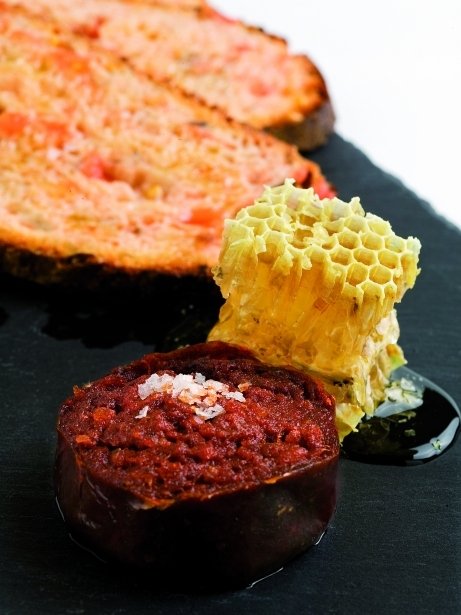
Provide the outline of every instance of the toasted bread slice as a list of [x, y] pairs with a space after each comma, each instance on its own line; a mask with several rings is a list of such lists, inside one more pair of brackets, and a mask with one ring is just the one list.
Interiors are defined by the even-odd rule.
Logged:
[[[3, 247], [3, 268], [44, 281], [59, 281], [71, 270], [89, 261], [102, 267], [134, 273], [144, 271], [181, 275], [207, 272], [217, 262], [224, 219], [251, 202], [259, 195], [263, 186], [276, 184], [291, 176], [301, 185], [313, 185], [321, 195], [332, 191], [316, 165], [300, 156], [296, 149], [264, 133], [238, 123], [179, 90], [152, 81], [109, 52], [98, 48], [85, 37], [74, 36], [52, 23], [19, 9], [3, 8], [0, 19], [0, 243]], [[46, 265], [37, 268], [36, 261]]]
[[103, 46], [126, 58], [135, 68], [158, 80], [168, 79], [186, 91], [199, 97], [211, 106], [219, 107], [229, 116], [257, 128], [266, 130], [304, 150], [311, 149], [324, 143], [333, 129], [334, 115], [325, 83], [319, 71], [307, 57], [290, 54], [285, 41], [226, 17], [206, 5], [192, 11], [158, 5], [150, 1], [141, 2], [110, 0], [9, 0], [10, 3], [22, 5], [31, 10], [51, 16], [59, 22], [98, 41]]

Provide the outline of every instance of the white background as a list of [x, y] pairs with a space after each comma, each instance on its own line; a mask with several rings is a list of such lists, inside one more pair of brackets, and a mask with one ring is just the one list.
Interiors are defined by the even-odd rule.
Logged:
[[326, 79], [337, 117], [336, 130], [340, 135], [360, 148], [378, 166], [396, 176], [441, 214], [461, 228], [461, 0], [388, 0], [378, 3], [368, 0], [210, 0], [211, 4], [228, 16], [236, 17], [287, 39], [293, 51], [307, 54], [316, 64]]

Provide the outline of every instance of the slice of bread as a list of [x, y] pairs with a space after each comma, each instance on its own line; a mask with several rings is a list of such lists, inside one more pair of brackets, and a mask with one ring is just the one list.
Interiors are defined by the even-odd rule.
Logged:
[[6, 270], [42, 281], [64, 281], [68, 273], [89, 263], [109, 271], [148, 272], [182, 275], [206, 272], [217, 262], [224, 219], [255, 200], [264, 185], [280, 184], [286, 177], [292, 177], [301, 185], [313, 185], [321, 195], [332, 191], [316, 165], [300, 156], [296, 149], [266, 134], [236, 122], [173, 87], [156, 83], [110, 53], [98, 48], [88, 38], [73, 35], [58, 25], [18, 9], [4, 7], [0, 14], [0, 220], [1, 264]]
[[98, 41], [103, 46], [117, 53], [126, 59], [137, 69], [157, 80], [168, 79], [186, 91], [199, 97], [211, 106], [221, 108], [228, 116], [257, 128], [266, 130], [304, 150], [312, 149], [324, 143], [333, 129], [334, 115], [325, 83], [319, 71], [306, 56], [290, 54], [285, 41], [226, 17], [206, 5], [190, 10], [159, 5], [149, 0], [142, 2], [110, 0], [8, 0], [42, 14], [48, 14], [61, 23]]

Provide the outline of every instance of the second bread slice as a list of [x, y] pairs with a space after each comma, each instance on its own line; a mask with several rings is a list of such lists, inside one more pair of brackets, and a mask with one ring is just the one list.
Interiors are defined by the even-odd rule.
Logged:
[[152, 1], [132, 2], [109, 0], [9, 0], [9, 4], [19, 4], [31, 10], [48, 16], [125, 58], [137, 69], [157, 80], [168, 79], [185, 91], [197, 96], [210, 105], [220, 108], [229, 116], [257, 128], [265, 130], [306, 150], [319, 146], [325, 142], [333, 127], [334, 118], [331, 104], [325, 83], [318, 69], [306, 56], [291, 54], [284, 40], [224, 16], [205, 4], [194, 10], [184, 10], [185, 6], [167, 7]]

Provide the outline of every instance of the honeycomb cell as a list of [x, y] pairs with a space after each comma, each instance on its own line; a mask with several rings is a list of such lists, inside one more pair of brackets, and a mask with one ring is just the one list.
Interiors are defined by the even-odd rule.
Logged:
[[375, 233], [370, 232], [365, 234], [361, 237], [363, 247], [372, 250], [381, 250], [384, 246], [384, 241], [383, 237]]
[[274, 231], [281, 232], [285, 230], [284, 227], [285, 226], [284, 221], [279, 217], [273, 216], [267, 221], [267, 225]]
[[338, 236], [344, 228], [345, 226], [345, 222], [343, 218], [338, 218], [340, 219], [330, 220], [327, 222], [325, 222], [325, 228], [331, 236], [332, 235]]
[[305, 247], [306, 241], [308, 241], [308, 236], [304, 233], [302, 229], [297, 229], [294, 234], [292, 240], [292, 245], [297, 248], [301, 249]]
[[338, 243], [338, 239], [337, 235], [332, 235], [324, 242], [322, 247], [326, 250], [330, 251], [335, 249], [337, 247]]
[[315, 220], [316, 219], [311, 216], [300, 212], [297, 219], [300, 226], [309, 227], [310, 227], [314, 224]]
[[390, 250], [396, 253], [404, 252], [406, 245], [406, 241], [402, 238], [393, 234], [385, 239], [385, 246]]
[[366, 249], [362, 248], [358, 248], [353, 251], [353, 255], [356, 261], [365, 265], [370, 266], [377, 262], [377, 254], [371, 250]]
[[370, 215], [367, 218], [369, 229], [375, 232], [375, 233], [384, 237], [388, 237], [392, 232], [390, 224], [386, 221], [378, 217], [379, 216]]
[[317, 245], [312, 245], [314, 246], [310, 246], [308, 253], [311, 261], [316, 263], [320, 263], [325, 261], [328, 254], [323, 248]]
[[385, 267], [392, 269], [397, 269], [400, 264], [400, 260], [398, 254], [387, 249], [382, 249], [378, 254], [378, 259], [381, 264]]
[[385, 285], [392, 280], [392, 273], [386, 268], [381, 265], [377, 265], [371, 268], [369, 276], [370, 280], [376, 283], [381, 285]]
[[267, 228], [267, 224], [265, 220], [262, 220], [255, 217], [248, 217], [246, 221], [245, 222], [245, 226], [249, 228], [253, 228], [256, 235], [259, 235], [263, 233]]
[[364, 232], [368, 230], [368, 226], [366, 221], [364, 218], [357, 215], [352, 215], [346, 222], [346, 226], [352, 231], [356, 233]]
[[351, 251], [338, 246], [335, 250], [331, 252], [331, 258], [334, 263], [345, 265], [349, 264], [353, 257]]
[[359, 285], [363, 293], [363, 295], [373, 299], [380, 302], [384, 299], [385, 295], [385, 287], [369, 279], [368, 279]]
[[349, 266], [346, 277], [346, 281], [353, 286], [357, 286], [361, 283], [368, 279], [368, 268], [362, 264], [356, 263]]
[[361, 242], [357, 234], [346, 228], [338, 236], [338, 241], [340, 245], [347, 249], [351, 250], [359, 246]]

